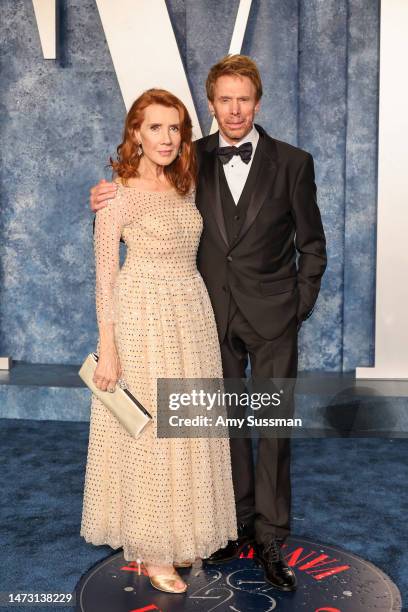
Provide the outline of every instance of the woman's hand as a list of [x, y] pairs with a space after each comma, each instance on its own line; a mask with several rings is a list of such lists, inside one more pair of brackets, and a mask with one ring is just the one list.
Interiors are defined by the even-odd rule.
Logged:
[[117, 381], [120, 377], [122, 373], [119, 357], [116, 348], [109, 348], [108, 350], [100, 351], [96, 369], [94, 374], [93, 381], [98, 388], [103, 391], [114, 390]]

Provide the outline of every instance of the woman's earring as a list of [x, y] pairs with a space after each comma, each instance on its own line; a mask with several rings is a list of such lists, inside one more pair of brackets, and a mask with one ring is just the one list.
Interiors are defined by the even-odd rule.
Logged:
[[140, 142], [137, 150], [137, 154], [140, 158], [141, 157], [143, 153], [143, 149], [141, 144]]

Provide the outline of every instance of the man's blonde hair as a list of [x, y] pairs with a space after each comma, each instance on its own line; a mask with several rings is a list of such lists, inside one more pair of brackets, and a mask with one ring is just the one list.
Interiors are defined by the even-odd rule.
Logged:
[[243, 55], [238, 54], [234, 55], [227, 55], [211, 67], [206, 82], [206, 90], [208, 99], [212, 102], [214, 99], [214, 87], [217, 80], [222, 76], [229, 75], [243, 77], [248, 77], [255, 86], [256, 94], [256, 100], [259, 101], [262, 96], [262, 84], [260, 74], [256, 64], [250, 57]]

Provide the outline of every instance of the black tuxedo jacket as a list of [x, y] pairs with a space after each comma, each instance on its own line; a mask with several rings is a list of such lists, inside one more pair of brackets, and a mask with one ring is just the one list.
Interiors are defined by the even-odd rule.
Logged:
[[256, 125], [260, 136], [245, 188], [248, 199], [244, 218], [237, 236], [229, 242], [220, 190], [220, 172], [224, 172], [216, 153], [219, 142], [218, 132], [195, 142], [199, 168], [196, 203], [205, 223], [198, 251], [198, 268], [206, 284], [215, 314], [220, 340], [224, 338], [228, 322], [229, 291], [241, 310], [254, 329], [265, 339], [272, 339], [282, 334], [295, 316], [299, 322], [310, 316], [319, 292], [321, 279], [326, 266], [325, 236], [316, 199], [313, 158], [305, 151], [270, 137], [261, 127]]

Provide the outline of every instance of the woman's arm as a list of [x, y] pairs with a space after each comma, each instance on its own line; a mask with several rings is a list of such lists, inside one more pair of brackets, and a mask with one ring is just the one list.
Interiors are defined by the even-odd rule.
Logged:
[[95, 291], [96, 310], [99, 333], [99, 358], [94, 377], [95, 384], [102, 390], [113, 389], [121, 374], [120, 365], [115, 342], [114, 325], [117, 321], [117, 311], [114, 294], [115, 284], [119, 270], [119, 249], [122, 226], [121, 204], [119, 196], [96, 215], [94, 239], [95, 265], [96, 278]]

